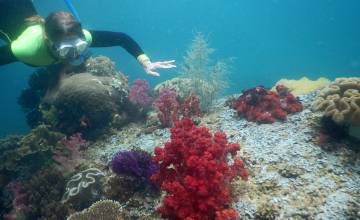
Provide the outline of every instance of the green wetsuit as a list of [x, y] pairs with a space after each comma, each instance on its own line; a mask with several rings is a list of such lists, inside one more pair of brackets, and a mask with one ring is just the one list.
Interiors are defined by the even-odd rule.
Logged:
[[[53, 64], [58, 61], [53, 57], [46, 44], [43, 26], [39, 25], [34, 25], [28, 27], [16, 40], [12, 41], [10, 45], [12, 53], [16, 58], [18, 60], [24, 63], [35, 66], [45, 66]], [[89, 31], [83, 30], [87, 43], [91, 46], [92, 37]]]

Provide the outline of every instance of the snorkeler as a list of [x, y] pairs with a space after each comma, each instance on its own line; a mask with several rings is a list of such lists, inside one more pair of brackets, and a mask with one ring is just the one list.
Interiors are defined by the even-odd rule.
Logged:
[[[176, 67], [173, 60], [160, 62], [152, 62], [137, 43], [128, 35], [120, 32], [100, 31], [95, 31], [82, 29], [81, 23], [73, 17], [70, 13], [64, 12], [57, 12], [51, 13], [45, 20], [36, 14], [35, 9], [30, 1], [26, 0], [0, 0], [1, 15], [0, 30], [0, 38], [9, 42], [7, 45], [0, 47], [0, 65], [3, 65], [19, 61], [32, 66], [46, 66], [54, 64], [68, 64], [77, 65], [82, 62], [88, 57], [87, 52], [89, 47], [102, 47], [121, 46], [130, 54], [137, 59], [144, 69], [147, 74], [154, 76], [160, 76], [156, 69], [164, 69]], [[32, 16], [26, 19], [26, 26], [22, 29], [16, 22], [10, 18], [9, 23], [14, 23], [13, 27], [4, 21], [8, 17], [12, 16], [9, 11], [15, 7], [18, 11], [20, 6], [28, 10], [22, 10], [22, 16]]]

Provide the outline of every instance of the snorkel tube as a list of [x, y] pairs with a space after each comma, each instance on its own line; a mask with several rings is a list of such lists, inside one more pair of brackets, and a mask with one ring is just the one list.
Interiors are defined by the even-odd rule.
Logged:
[[76, 10], [71, 1], [72, 0], [64, 0], [64, 1], [71, 12], [80, 23], [81, 21], [79, 15]]
[[[82, 64], [87, 58], [91, 56], [91, 54], [89, 50], [87, 50], [82, 54], [78, 57], [79, 58], [69, 60], [69, 64], [73, 66], [78, 66]], [[72, 0], [64, 0], [67, 6], [70, 11], [78, 21], [79, 22], [81, 22], [79, 15], [76, 10], [71, 1]]]

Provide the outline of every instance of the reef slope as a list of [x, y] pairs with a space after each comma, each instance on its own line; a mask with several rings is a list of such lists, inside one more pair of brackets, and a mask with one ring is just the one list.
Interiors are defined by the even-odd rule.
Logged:
[[[209, 127], [212, 131], [219, 130], [224, 131], [228, 136], [230, 142], [237, 142], [241, 144], [241, 154], [250, 172], [250, 180], [246, 183], [239, 183], [242, 189], [238, 200], [234, 205], [244, 219], [360, 219], [360, 160], [359, 154], [349, 149], [350, 142], [344, 141], [326, 143], [328, 149], [334, 149], [330, 151], [325, 150], [317, 145], [316, 140], [319, 134], [312, 124], [318, 115], [310, 110], [315, 94], [300, 97], [305, 107], [304, 111], [293, 115], [289, 115], [287, 121], [270, 124], [256, 124], [236, 117], [234, 111], [224, 106], [225, 99], [218, 100], [213, 113], [204, 116], [199, 124]], [[151, 152], [155, 146], [162, 146], [169, 138], [169, 129], [156, 129], [151, 131], [143, 124], [138, 124], [131, 124], [115, 134], [93, 144], [87, 154], [88, 159], [102, 163], [108, 163], [114, 153], [121, 149], [129, 149], [135, 147]]]

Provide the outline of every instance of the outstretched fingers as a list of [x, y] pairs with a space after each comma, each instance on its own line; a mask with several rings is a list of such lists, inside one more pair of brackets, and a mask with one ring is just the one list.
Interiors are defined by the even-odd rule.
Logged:
[[175, 62], [175, 60], [169, 60], [171, 61], [166, 61], [156, 62], [155, 65], [156, 68], [166, 68], [164, 69], [173, 68], [177, 66], [174, 64]]
[[157, 72], [150, 70], [145, 71], [150, 75], [152, 76], [156, 76], [157, 77], [161, 75]]

